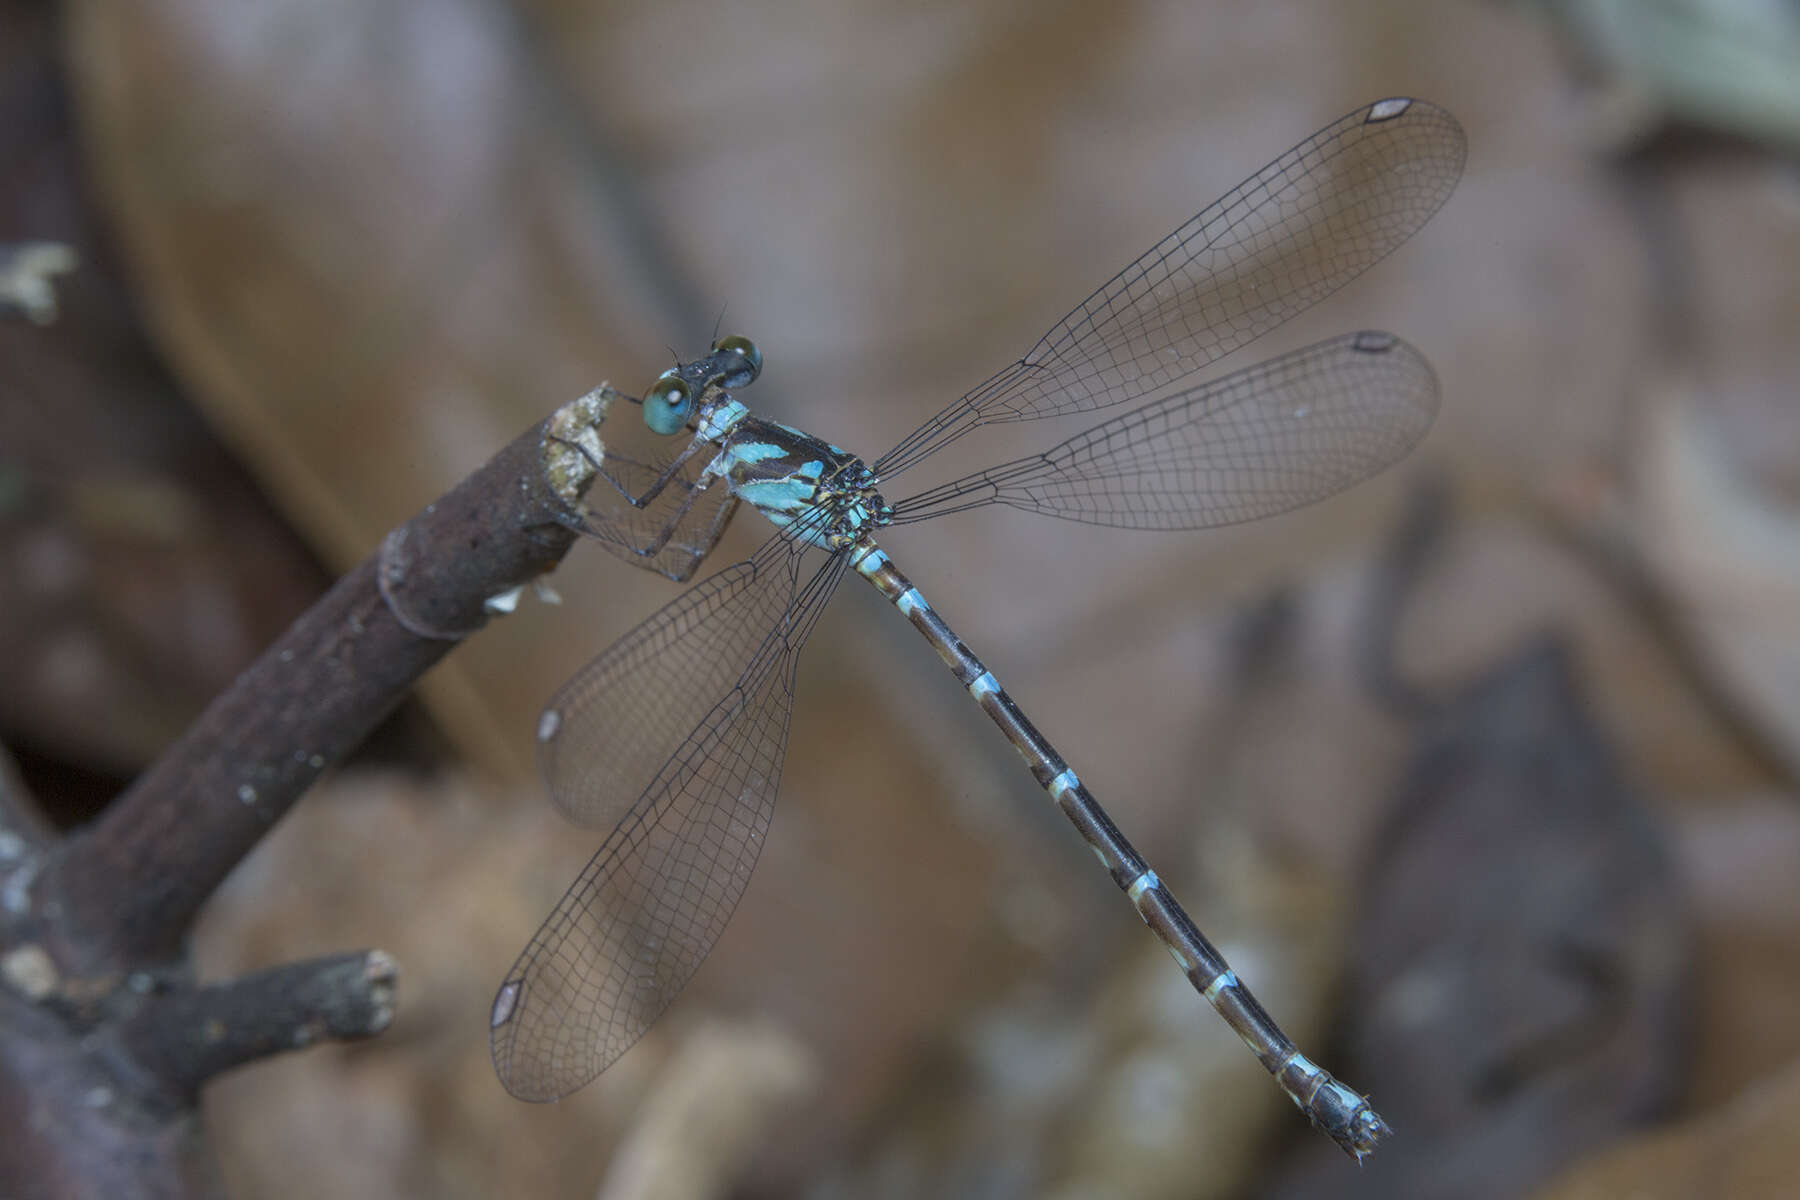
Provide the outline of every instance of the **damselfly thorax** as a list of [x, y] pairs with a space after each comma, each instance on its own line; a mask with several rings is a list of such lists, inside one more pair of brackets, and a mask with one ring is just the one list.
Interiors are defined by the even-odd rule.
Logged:
[[749, 415], [742, 405], [728, 399], [704, 422], [707, 431], [722, 430], [718, 450], [701, 475], [715, 477], [781, 529], [793, 531], [795, 537], [822, 548], [840, 550], [868, 532], [891, 523], [893, 512], [877, 490], [874, 474], [856, 455], [790, 426]]

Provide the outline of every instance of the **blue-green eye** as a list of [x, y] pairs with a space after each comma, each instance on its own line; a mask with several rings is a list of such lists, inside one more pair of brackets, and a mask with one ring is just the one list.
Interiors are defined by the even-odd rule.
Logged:
[[758, 347], [748, 338], [736, 334], [719, 339], [712, 346], [713, 353], [728, 356], [736, 361], [721, 363], [726, 372], [721, 381], [727, 389], [746, 386], [758, 378], [763, 366], [763, 357]]
[[661, 435], [672, 435], [684, 428], [693, 410], [693, 393], [686, 382], [676, 376], [664, 376], [655, 383], [642, 400], [645, 424], [654, 432]]

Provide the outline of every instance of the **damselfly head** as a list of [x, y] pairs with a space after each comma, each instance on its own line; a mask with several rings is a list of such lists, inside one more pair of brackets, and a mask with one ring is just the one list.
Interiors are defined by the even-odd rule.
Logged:
[[749, 385], [760, 375], [763, 363], [761, 352], [749, 338], [733, 335], [716, 340], [707, 355], [665, 370], [642, 401], [646, 426], [659, 435], [674, 435], [703, 415], [702, 410], [712, 411], [728, 390]]

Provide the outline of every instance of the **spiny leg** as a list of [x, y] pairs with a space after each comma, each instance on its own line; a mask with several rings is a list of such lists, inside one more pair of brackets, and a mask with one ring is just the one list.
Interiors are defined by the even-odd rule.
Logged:
[[[661, 526], [650, 542], [631, 547], [633, 553], [644, 558], [653, 558], [665, 548], [686, 519], [701, 495], [714, 480], [710, 475], [686, 490], [677, 508]], [[715, 544], [731, 511], [731, 506], [720, 506], [709, 529], [701, 536], [695, 549], [696, 558], [701, 557]], [[665, 486], [669, 472], [653, 486], [659, 491]], [[653, 493], [646, 493], [645, 501], [655, 498]], [[691, 447], [682, 454], [686, 458], [691, 451]]]
[[[573, 439], [551, 435], [548, 439], [584, 460], [592, 474], [604, 479], [609, 489], [631, 506], [630, 512], [646, 514], [643, 522], [627, 519], [625, 509], [610, 514], [590, 508], [581, 523], [581, 530], [601, 540], [611, 551], [677, 582], [683, 582], [717, 543], [737, 506], [731, 499], [717, 505], [711, 515], [695, 528], [686, 528], [714, 479], [704, 474], [695, 484], [679, 479], [683, 466], [694, 458], [700, 447], [712, 445], [695, 438], [643, 491], [636, 493], [607, 466], [616, 456], [608, 449], [597, 456], [594, 449]], [[679, 482], [680, 499], [660, 513], [650, 511], [651, 503], [667, 490], [671, 481]], [[684, 553], [665, 564], [658, 559], [672, 544]], [[617, 460], [647, 474], [651, 468], [632, 459], [622, 458]]]
[[849, 552], [852, 565], [905, 615], [934, 648], [985, 713], [1002, 729], [1059, 808], [1085, 839], [1146, 924], [1161, 939], [1192, 984], [1248, 1046], [1297, 1106], [1347, 1153], [1360, 1160], [1390, 1129], [1359, 1092], [1340, 1082], [1300, 1052], [1235, 974], [1068, 766], [994, 678], [882, 551], [864, 538]]
[[604, 461], [595, 458], [591, 450], [577, 441], [552, 435], [549, 440], [568, 447], [587, 461], [597, 475], [618, 493], [632, 508], [645, 509], [667, 486], [676, 477], [687, 460], [697, 453], [700, 447], [707, 444], [695, 439], [689, 442], [643, 492], [635, 495], [606, 469]]

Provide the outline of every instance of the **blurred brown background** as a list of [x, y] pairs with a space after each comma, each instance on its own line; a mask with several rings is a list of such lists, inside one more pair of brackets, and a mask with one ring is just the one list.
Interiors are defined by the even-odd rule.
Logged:
[[[211, 1127], [236, 1195], [1222, 1196], [1331, 1189], [1370, 1195], [1777, 1195], [1800, 1167], [1800, 523], [1800, 338], [1800, 9], [1775, 3], [956, 3], [515, 3], [493, 0], [6, 2], [0, 5], [0, 241], [65, 240], [83, 257], [51, 325], [0, 324], [0, 738], [62, 821], [93, 811], [340, 570], [533, 421], [606, 378], [632, 392], [721, 327], [756, 338], [768, 359], [753, 405], [870, 457], [1023, 349], [1096, 283], [1287, 146], [1359, 104], [1392, 94], [1432, 98], [1465, 123], [1471, 157], [1448, 207], [1390, 261], [1229, 364], [1358, 327], [1393, 329], [1426, 351], [1442, 379], [1443, 417], [1407, 466], [1314, 511], [1214, 534], [1117, 534], [996, 509], [893, 532], [886, 544], [1075, 764], [1293, 1036], [1353, 1083], [1413, 1078], [1374, 1097], [1402, 1132], [1364, 1172], [1333, 1160], [1185, 983], [950, 679], [866, 588], [844, 588], [803, 666], [779, 814], [759, 871], [727, 935], [672, 1012], [599, 1083], [552, 1108], [511, 1101], [486, 1062], [492, 988], [600, 838], [563, 827], [541, 800], [529, 757], [536, 711], [558, 683], [676, 590], [587, 547], [554, 578], [561, 607], [530, 603], [456, 652], [365, 758], [320, 786], [217, 897], [200, 954], [218, 972], [377, 944], [402, 962], [401, 1016], [387, 1036], [247, 1068], [209, 1091]], [[1401, 609], [1396, 670], [1431, 699], [1403, 713], [1356, 669], [1381, 646], [1365, 615], [1412, 484], [1427, 469], [1447, 484], [1442, 533]], [[1479, 913], [1475, 940], [1440, 953], [1422, 936], [1449, 897]], [[1351, 962], [1479, 963], [1397, 976], [1458, 986], [1385, 992]], [[991, 433], [977, 453], [999, 459], [1060, 439], [1081, 423]], [[1395, 1090], [1456, 1092], [1408, 1133]], [[1547, 631], [1570, 653], [1547, 677], [1521, 649]], [[763, 536], [743, 514], [714, 566]]]

